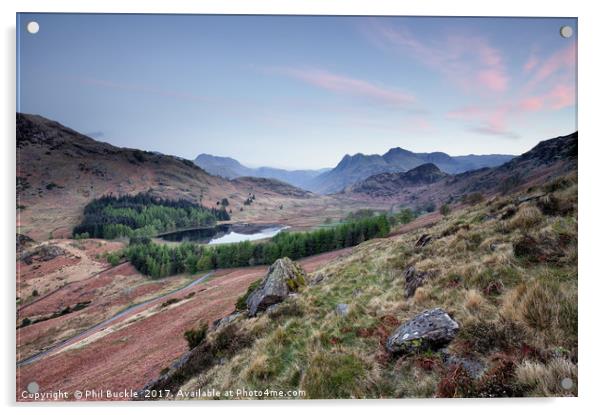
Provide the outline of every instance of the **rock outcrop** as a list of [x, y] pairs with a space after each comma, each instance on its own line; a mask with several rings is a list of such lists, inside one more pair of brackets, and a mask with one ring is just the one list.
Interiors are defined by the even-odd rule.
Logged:
[[433, 349], [437, 349], [444, 346], [453, 340], [459, 330], [459, 326], [442, 308], [437, 308], [422, 312], [409, 321], [399, 326], [387, 340], [386, 345], [387, 350], [392, 353], [410, 353]]
[[410, 266], [405, 269], [404, 273], [405, 281], [405, 297], [408, 298], [414, 296], [416, 289], [424, 284], [425, 280], [430, 276], [428, 272], [417, 271], [414, 266]]
[[415, 247], [418, 248], [422, 248], [432, 241], [432, 237], [428, 234], [423, 234], [417, 241], [415, 244]]
[[215, 320], [212, 325], [213, 330], [217, 330], [225, 326], [230, 324], [236, 320], [243, 314], [239, 312], [235, 312], [225, 317]]
[[282, 302], [288, 295], [297, 291], [306, 284], [306, 275], [301, 266], [286, 257], [276, 260], [270, 267], [266, 276], [259, 287], [248, 297], [247, 304], [249, 311], [249, 316], [255, 316], [257, 313], [265, 310], [272, 305]]
[[33, 261], [44, 262], [49, 261], [59, 256], [62, 256], [66, 254], [66, 251], [62, 248], [56, 245], [50, 244], [43, 244], [31, 249], [25, 251], [20, 255], [20, 260], [27, 264], [31, 264]]
[[22, 234], [16, 233], [16, 250], [17, 254], [21, 253], [23, 250], [29, 247], [35, 243], [35, 241], [31, 238], [27, 236]]

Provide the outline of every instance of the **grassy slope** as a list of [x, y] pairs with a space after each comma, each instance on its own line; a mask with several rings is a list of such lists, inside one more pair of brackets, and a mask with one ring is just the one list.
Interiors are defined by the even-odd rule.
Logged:
[[[315, 272], [327, 276], [321, 283], [308, 287], [297, 297], [287, 299], [278, 314], [240, 321], [235, 329], [254, 340], [252, 344], [187, 383], [183, 389], [260, 389], [305, 390], [308, 398], [364, 397], [501, 396], [514, 395], [525, 396], [576, 395], [577, 354], [577, 185], [575, 177], [547, 190], [555, 191], [550, 195], [515, 206], [511, 197], [500, 197], [454, 212], [428, 229], [423, 228], [389, 238], [369, 241], [355, 248], [350, 256], [335, 261]], [[422, 311], [434, 307], [444, 307], [461, 325], [460, 333], [448, 348], [449, 354], [485, 365], [485, 373], [473, 381], [464, 370], [444, 362], [442, 352], [429, 352], [414, 356], [396, 357], [387, 355], [383, 342], [396, 326]], [[404, 297], [404, 268], [413, 264], [418, 270], [431, 272], [431, 277], [409, 300]], [[435, 239], [423, 249], [414, 248], [415, 241], [426, 231]], [[337, 303], [348, 303], [351, 311], [345, 318], [334, 313]], [[564, 391], [559, 382], [566, 377], [573, 379], [574, 387]]]

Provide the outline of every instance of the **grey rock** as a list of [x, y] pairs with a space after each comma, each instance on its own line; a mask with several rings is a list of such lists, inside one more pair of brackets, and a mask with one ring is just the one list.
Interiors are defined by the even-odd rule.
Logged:
[[348, 304], [340, 303], [342, 304], [337, 304], [335, 311], [336, 315], [344, 317], [345, 316], [349, 313], [349, 306]]
[[401, 325], [391, 334], [387, 340], [386, 345], [387, 350], [392, 353], [410, 353], [428, 350], [434, 350], [442, 347], [448, 344], [457, 334], [459, 330], [459, 326], [442, 308], [437, 308], [422, 312], [410, 320]]
[[471, 378], [476, 379], [480, 377], [484, 372], [487, 366], [482, 362], [476, 359], [463, 357], [458, 356], [445, 353], [443, 355], [443, 362], [447, 367], [460, 366], [466, 371]]
[[247, 304], [249, 311], [249, 316], [256, 316], [258, 312], [264, 311], [270, 306], [282, 302], [290, 294], [296, 292], [300, 287], [305, 285], [305, 279], [306, 275], [302, 268], [296, 263], [286, 257], [276, 260], [270, 267], [260, 286], [248, 297]]
[[309, 284], [311, 286], [317, 285], [318, 284], [322, 282], [325, 278], [324, 274], [322, 273], [318, 273], [312, 278]]
[[29, 265], [34, 261], [42, 262], [49, 261], [59, 256], [65, 255], [66, 251], [62, 248], [56, 245], [50, 244], [43, 244], [31, 249], [24, 251], [21, 255], [19, 259]]
[[414, 266], [409, 266], [404, 270], [405, 284], [405, 297], [408, 298], [414, 296], [416, 289], [424, 284], [425, 280], [429, 277], [429, 273], [417, 271]]
[[234, 321], [241, 316], [242, 316], [242, 313], [238, 312], [234, 312], [234, 313], [220, 319], [215, 320], [212, 325], [214, 330], [216, 330], [227, 325], [228, 325]]
[[533, 194], [520, 196], [515, 199], [515, 203], [518, 204], [524, 203], [530, 201], [538, 199], [543, 197], [546, 196], [546, 193], [541, 192]]
[[31, 238], [27, 236], [22, 234], [16, 233], [16, 250], [17, 254], [19, 254], [25, 249], [35, 243], [35, 241]]
[[282, 303], [277, 303], [279, 304], [274, 304], [268, 307], [265, 311], [268, 316], [273, 316], [277, 311], [280, 307]]

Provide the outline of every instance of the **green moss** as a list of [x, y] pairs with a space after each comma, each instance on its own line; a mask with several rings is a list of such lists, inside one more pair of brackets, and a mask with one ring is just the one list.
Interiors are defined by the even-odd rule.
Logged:
[[294, 278], [287, 279], [286, 283], [290, 291], [297, 292], [300, 288], [305, 286], [306, 284], [304, 273], [295, 263], [295, 267], [293, 268]]
[[259, 287], [262, 281], [262, 279], [260, 279], [250, 284], [245, 294], [241, 296], [237, 299], [236, 306], [236, 310], [241, 311], [242, 311], [246, 310], [247, 306], [246, 302], [247, 302], [248, 297]]
[[367, 371], [364, 363], [357, 357], [351, 354], [335, 353], [322, 353], [316, 355], [310, 362], [307, 370], [303, 378], [301, 386], [306, 392], [308, 398], [317, 399], [324, 399], [362, 397], [366, 394], [366, 390], [363, 386], [363, 381], [367, 375]]

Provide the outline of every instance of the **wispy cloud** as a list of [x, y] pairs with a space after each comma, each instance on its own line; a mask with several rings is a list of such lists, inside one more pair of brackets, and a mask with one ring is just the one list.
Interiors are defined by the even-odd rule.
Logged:
[[538, 95], [533, 95], [525, 97], [518, 105], [518, 109], [531, 112], [542, 111], [558, 110], [575, 105], [576, 95], [574, 85], [566, 84], [557, 84], [548, 92]]
[[529, 82], [529, 86], [533, 87], [545, 81], [550, 80], [555, 76], [564, 77], [567, 75], [574, 77], [576, 66], [576, 46], [575, 42], [571, 42], [570, 44], [554, 53], [545, 60], [533, 64], [533, 75]]
[[508, 117], [512, 112], [512, 106], [505, 105], [487, 107], [483, 106], [472, 106], [460, 108], [449, 112], [446, 116], [451, 119], [461, 120], [469, 123], [468, 130], [477, 133], [515, 139], [520, 138], [519, 134], [511, 130], [508, 125]]
[[299, 80], [316, 87], [333, 92], [369, 100], [370, 101], [398, 107], [404, 107], [408, 108], [416, 103], [416, 98], [411, 94], [398, 89], [384, 86], [371, 81], [352, 77], [345, 75], [335, 73], [321, 69], [309, 68], [304, 69], [285, 67], [269, 68], [269, 71], [290, 77]]
[[539, 59], [535, 53], [531, 53], [523, 66], [523, 71], [527, 73], [531, 72], [539, 63]]
[[523, 72], [522, 81], [511, 90], [492, 101], [473, 106], [459, 108], [447, 113], [448, 118], [466, 121], [468, 130], [484, 134], [515, 138], [519, 135], [512, 131], [510, 125], [516, 126], [516, 122], [526, 117], [528, 113], [545, 112], [551, 112], [574, 106], [576, 102], [575, 68], [576, 56], [575, 44], [571, 43], [555, 51], [546, 57], [542, 57], [532, 52], [522, 67]]
[[108, 80], [86, 77], [80, 77], [75, 79], [82, 84], [107, 88], [125, 91], [143, 93], [182, 100], [206, 102], [213, 102], [216, 100], [203, 96], [180, 91], [153, 87], [153, 86], [139, 84], [115, 82]]
[[497, 93], [506, 91], [510, 82], [510, 78], [507, 72], [501, 52], [490, 44], [486, 38], [476, 35], [472, 36], [453, 34], [438, 37], [430, 37], [429, 41], [421, 41], [407, 28], [398, 26], [394, 27], [374, 18], [367, 27], [368, 36], [384, 48], [395, 49], [405, 53], [409, 53], [427, 67], [442, 74], [455, 84], [467, 89], [479, 88], [490, 92]]

